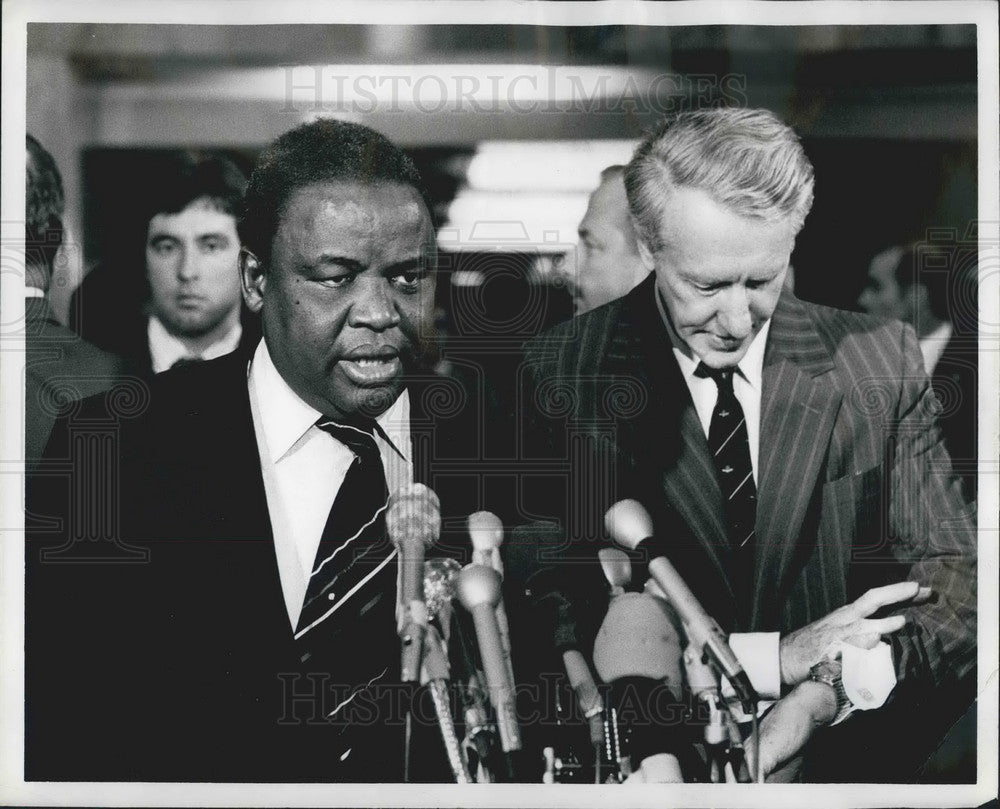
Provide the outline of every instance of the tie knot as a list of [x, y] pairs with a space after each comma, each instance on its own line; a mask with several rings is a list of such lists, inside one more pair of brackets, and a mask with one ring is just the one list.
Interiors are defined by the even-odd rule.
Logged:
[[702, 378], [710, 378], [715, 381], [719, 389], [731, 392], [733, 389], [733, 378], [736, 368], [711, 368], [701, 361], [695, 371], [695, 375]]
[[176, 368], [181, 368], [199, 364], [205, 361], [203, 357], [195, 355], [183, 357], [177, 360], [171, 365], [171, 369]]
[[378, 455], [378, 449], [374, 436], [379, 430], [377, 423], [373, 420], [359, 420], [351, 423], [337, 422], [325, 417], [323, 417], [317, 421], [316, 425], [352, 450], [357, 456], [364, 458]]

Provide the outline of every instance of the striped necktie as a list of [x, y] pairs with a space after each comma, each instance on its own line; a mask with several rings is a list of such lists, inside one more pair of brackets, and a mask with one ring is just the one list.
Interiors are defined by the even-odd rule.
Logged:
[[335, 613], [350, 599], [365, 588], [384, 579], [377, 574], [387, 567], [393, 581], [395, 568], [388, 563], [392, 553], [385, 530], [385, 517], [388, 495], [383, 464], [374, 436], [379, 426], [373, 421], [347, 424], [324, 418], [316, 422], [318, 426], [349, 448], [355, 455], [332, 506], [322, 534], [308, 584], [296, 633], [296, 637], [304, 637], [322, 623], [332, 619]]
[[734, 368], [713, 369], [700, 362], [695, 374], [700, 377], [708, 377], [714, 380], [718, 389], [718, 396], [711, 420], [708, 441], [722, 495], [726, 529], [729, 542], [729, 577], [737, 598], [739, 621], [746, 626], [750, 620], [751, 596], [755, 545], [756, 487], [753, 476], [745, 414], [734, 392], [733, 383]]

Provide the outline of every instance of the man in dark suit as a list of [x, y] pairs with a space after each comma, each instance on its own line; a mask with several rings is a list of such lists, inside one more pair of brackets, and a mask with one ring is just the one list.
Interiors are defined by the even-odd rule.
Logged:
[[[478, 425], [474, 398], [420, 368], [433, 312], [435, 236], [416, 170], [409, 158], [380, 134], [359, 125], [321, 120], [282, 135], [262, 156], [251, 179], [241, 229], [240, 275], [246, 304], [261, 317], [264, 337], [250, 357], [235, 354], [159, 374], [139, 401], [89, 402], [58, 422], [47, 451], [52, 473], [29, 486], [29, 504], [51, 523], [28, 537], [26, 593], [26, 777], [33, 780], [396, 781], [403, 779], [404, 721], [412, 691], [400, 684], [400, 642], [396, 632], [396, 550], [386, 539], [387, 495], [412, 480], [431, 485], [441, 497], [446, 553], [468, 542], [453, 535], [461, 517], [485, 505], [464, 495], [476, 450], [460, 424]], [[410, 780], [448, 779], [438, 729], [423, 711], [412, 724]]]
[[[867, 648], [888, 637], [898, 684], [888, 705], [851, 716], [813, 739], [830, 743], [810, 760], [816, 780], [909, 780], [956, 709], [953, 696], [975, 682], [976, 598], [974, 516], [951, 469], [934, 416], [936, 405], [910, 328], [805, 303], [782, 288], [794, 240], [812, 204], [812, 169], [793, 132], [767, 111], [708, 110], [680, 115], [645, 140], [626, 169], [625, 182], [644, 260], [654, 274], [625, 297], [577, 318], [528, 344], [526, 390], [549, 443], [568, 470], [561, 498], [569, 523], [566, 556], [592, 557], [603, 510], [622, 497], [645, 503], [674, 563], [706, 608], [727, 631], [760, 632], [750, 659], [775, 687], [773, 697], [794, 692], [791, 724], [770, 730], [779, 736], [791, 726], [806, 727], [793, 744], [770, 738], [770, 771], [799, 750], [813, 731], [849, 711], [836, 688], [845, 660], [830, 644]], [[528, 513], [554, 516], [550, 501], [526, 503]]]
[[60, 406], [67, 400], [83, 398], [111, 388], [124, 372], [124, 363], [120, 357], [103, 351], [82, 339], [61, 324], [52, 313], [47, 298], [53, 267], [63, 242], [63, 213], [64, 201], [61, 177], [54, 160], [34, 137], [26, 136], [25, 350], [25, 459], [27, 471], [33, 469], [41, 455]]
[[230, 159], [220, 155], [200, 156], [181, 151], [173, 156], [152, 181], [147, 202], [143, 239], [144, 270], [141, 279], [116, 277], [109, 269], [100, 266], [87, 275], [71, 302], [71, 324], [80, 334], [101, 347], [127, 358], [136, 374], [161, 373], [177, 363], [213, 359], [236, 350], [252, 351], [260, 337], [258, 320], [243, 306], [236, 266], [240, 248], [237, 222], [246, 186], [246, 176]]
[[977, 481], [978, 385], [978, 279], [975, 248], [959, 243], [930, 240], [905, 247], [892, 247], [877, 254], [871, 261], [865, 286], [858, 300], [859, 309], [868, 313], [898, 319], [912, 326], [917, 336], [925, 368], [941, 407], [938, 419], [947, 449], [968, 496], [975, 497]]

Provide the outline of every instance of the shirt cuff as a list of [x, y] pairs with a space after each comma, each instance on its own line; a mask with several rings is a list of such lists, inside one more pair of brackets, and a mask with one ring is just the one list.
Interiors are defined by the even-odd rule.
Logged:
[[[761, 700], [777, 700], [781, 694], [779, 655], [780, 632], [762, 632], [760, 633], [733, 633], [728, 638], [730, 647], [744, 669]], [[728, 681], [723, 681], [723, 694], [728, 697], [727, 691], [732, 689]]]

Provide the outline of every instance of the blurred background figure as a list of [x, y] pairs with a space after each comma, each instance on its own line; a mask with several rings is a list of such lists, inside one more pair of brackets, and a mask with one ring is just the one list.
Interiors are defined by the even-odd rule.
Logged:
[[579, 241], [576, 267], [564, 270], [573, 300], [575, 314], [579, 315], [625, 295], [647, 276], [649, 270], [641, 263], [627, 202], [623, 177], [623, 165], [613, 165], [601, 172], [601, 184], [591, 195], [586, 213], [578, 228]]
[[865, 285], [858, 299], [858, 308], [865, 312], [906, 322], [916, 331], [926, 371], [941, 405], [939, 421], [949, 453], [969, 496], [975, 496], [976, 481], [978, 350], [975, 316], [968, 325], [964, 313], [976, 314], [975, 297], [976, 276], [974, 253], [954, 245], [922, 243], [905, 246], [892, 246], [876, 254], [870, 263]]
[[[107, 270], [98, 269], [87, 276], [70, 311], [81, 316], [75, 324], [83, 335], [127, 358], [139, 373], [160, 373], [179, 363], [212, 359], [229, 353], [240, 347], [255, 345], [260, 332], [251, 316], [243, 312], [237, 264], [240, 245], [236, 225], [247, 183], [245, 175], [227, 158], [219, 156], [200, 158], [184, 153], [176, 157], [176, 166], [152, 189], [145, 235], [145, 303], [128, 312], [128, 295], [120, 295]], [[125, 311], [114, 311], [124, 301]]]
[[25, 294], [25, 333], [26, 355], [25, 390], [25, 457], [27, 470], [33, 469], [42, 453], [59, 406], [70, 400], [98, 393], [111, 387], [122, 372], [122, 361], [83, 340], [59, 323], [50, 309], [48, 295], [53, 270], [63, 242], [63, 221], [64, 197], [61, 176], [52, 156], [29, 134], [26, 138]]

